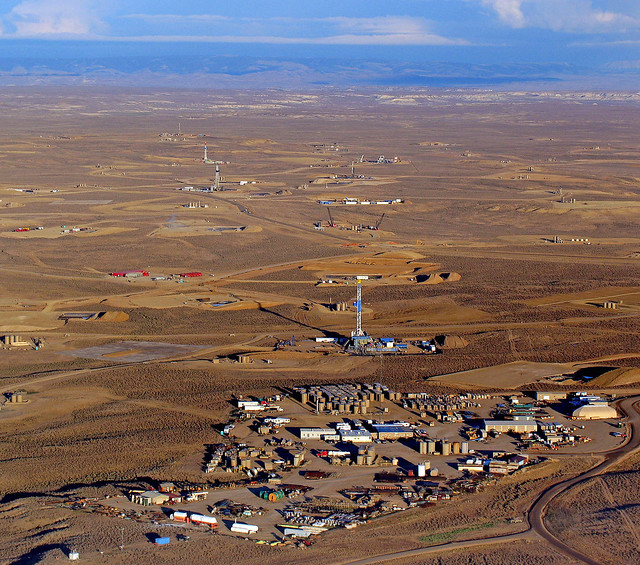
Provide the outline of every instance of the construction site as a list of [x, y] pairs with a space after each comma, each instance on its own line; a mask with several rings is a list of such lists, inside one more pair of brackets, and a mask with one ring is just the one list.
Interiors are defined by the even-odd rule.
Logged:
[[51, 562], [77, 554], [88, 561], [288, 563], [400, 562], [457, 565], [456, 558], [566, 565], [585, 551], [601, 564], [637, 561], [633, 497], [637, 491], [640, 304], [637, 172], [638, 153], [637, 100], [562, 93], [547, 97], [505, 92], [380, 93], [210, 92], [102, 92], [82, 100], [71, 91], [19, 90], [5, 96], [0, 152], [6, 165], [0, 187], [0, 399], [1, 553], [8, 562]]

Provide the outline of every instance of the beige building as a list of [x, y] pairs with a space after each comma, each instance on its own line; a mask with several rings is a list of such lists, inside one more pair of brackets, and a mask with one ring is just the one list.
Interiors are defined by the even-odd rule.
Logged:
[[535, 400], [540, 401], [556, 401], [563, 400], [567, 398], [567, 393], [559, 391], [535, 391], [534, 396]]
[[484, 420], [484, 427], [486, 431], [495, 431], [503, 433], [509, 432], [524, 433], [536, 432], [538, 428], [538, 423], [534, 420]]
[[131, 493], [131, 501], [136, 504], [139, 504], [143, 506], [161, 505], [169, 501], [170, 497], [157, 491], [146, 491], [144, 492], [135, 492]]

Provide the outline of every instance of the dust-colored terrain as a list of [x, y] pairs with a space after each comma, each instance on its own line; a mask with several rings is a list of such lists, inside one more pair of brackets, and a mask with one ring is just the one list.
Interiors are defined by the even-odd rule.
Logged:
[[[126, 524], [127, 552], [112, 552], [121, 522], [50, 506], [59, 489], [111, 489], [111, 482], [146, 477], [170, 479], [176, 463], [197, 456], [218, 434], [213, 425], [225, 421], [233, 394], [264, 395], [300, 383], [371, 380], [399, 389], [444, 391], [566, 387], [633, 391], [639, 384], [640, 250], [638, 211], [640, 204], [640, 114], [635, 100], [598, 103], [560, 95], [539, 100], [508, 93], [474, 97], [422, 93], [409, 105], [389, 104], [389, 95], [344, 93], [313, 94], [168, 91], [115, 91], [11, 88], [0, 91], [0, 333], [21, 336], [29, 345], [0, 349], [0, 392], [25, 391], [30, 402], [0, 409], [0, 518], [0, 562], [54, 562], [61, 542], [82, 546], [99, 562], [151, 562], [140, 525]], [[378, 520], [351, 532], [332, 532], [307, 551], [253, 545], [222, 536], [197, 540], [188, 547], [192, 562], [296, 563], [305, 560], [334, 564], [424, 545], [423, 535], [454, 530], [454, 524], [497, 521], [482, 536], [519, 529], [507, 521], [553, 478], [589, 464], [580, 458], [555, 462], [548, 472], [437, 508], [419, 509]], [[609, 476], [559, 500], [552, 522], [577, 547], [584, 537], [599, 557], [617, 545], [616, 533], [639, 523], [628, 500], [624, 509], [585, 505], [606, 483], [615, 500], [631, 483]], [[442, 354], [365, 358], [312, 349], [305, 340], [324, 335], [349, 336], [355, 325], [355, 280], [363, 274], [363, 328], [373, 336], [440, 341]], [[402, 563], [569, 563], [540, 539], [512, 544], [398, 561]], [[215, 184], [215, 165], [201, 162], [205, 141], [210, 159], [221, 161], [221, 191], [191, 192]], [[571, 525], [562, 511], [582, 501], [583, 526]], [[163, 563], [183, 562], [187, 546], [168, 547]], [[144, 269], [150, 277], [112, 277], [108, 273]], [[276, 343], [294, 336], [298, 346], [274, 351]], [[240, 353], [255, 361], [245, 366], [229, 361]], [[615, 532], [603, 532], [599, 519], [615, 522]], [[618, 561], [638, 559], [632, 546]], [[379, 164], [378, 155], [399, 157]], [[88, 313], [87, 319], [63, 315]]]

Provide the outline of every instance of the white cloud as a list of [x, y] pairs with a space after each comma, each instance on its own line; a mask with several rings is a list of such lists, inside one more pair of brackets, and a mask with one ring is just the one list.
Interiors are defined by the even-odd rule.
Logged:
[[[640, 16], [636, 7], [634, 15], [628, 13], [594, 7], [593, 0], [480, 0], [483, 5], [492, 9], [498, 16], [501, 21], [513, 28], [534, 27], [572, 33], [599, 33], [622, 32], [640, 29]], [[618, 4], [618, 10], [624, 10], [626, 6]]]
[[127, 19], [135, 19], [143, 21], [147, 23], [156, 24], [206, 24], [230, 21], [230, 17], [214, 14], [139, 14], [127, 14], [120, 17]]
[[24, 0], [16, 5], [6, 17], [6, 21], [14, 28], [13, 37], [64, 36], [88, 36], [104, 26], [96, 13], [96, 7], [88, 0]]
[[410, 34], [403, 35], [399, 34], [371, 34], [367, 35], [349, 34], [312, 37], [293, 37], [261, 35], [163, 35], [106, 37], [100, 38], [105, 40], [150, 42], [154, 41], [171, 42], [246, 43], [281, 44], [350, 45], [415, 45], [419, 46], [438, 45], [469, 45], [465, 40], [453, 40], [435, 35], [424, 35], [414, 36]]
[[482, 0], [482, 4], [491, 8], [496, 12], [501, 21], [512, 27], [517, 28], [523, 27], [525, 23], [525, 18], [521, 8], [522, 0]]
[[466, 43], [460, 40], [447, 38], [431, 32], [429, 21], [422, 18], [398, 16], [382, 16], [369, 18], [331, 17], [318, 19], [317, 22], [324, 22], [336, 26], [338, 31], [346, 32], [315, 38], [315, 42], [321, 43], [344, 44], [425, 45], [450, 45]]
[[[431, 21], [419, 17], [397, 16], [365, 17], [344, 17], [340, 16], [311, 18], [301, 18], [277, 16], [269, 18], [233, 18], [216, 15], [163, 15], [129, 14], [123, 18], [137, 19], [152, 25], [158, 24], [158, 35], [146, 35], [144, 40], [173, 41], [195, 41], [249, 43], [375, 45], [460, 45], [468, 43], [459, 39], [451, 39], [431, 32]], [[205, 23], [208, 28], [196, 28], [206, 31], [207, 35], [195, 32], [194, 28], [180, 26], [192, 26]], [[173, 24], [170, 28], [177, 33], [168, 37], [165, 32]], [[212, 29], [217, 29], [222, 33], [212, 33]]]

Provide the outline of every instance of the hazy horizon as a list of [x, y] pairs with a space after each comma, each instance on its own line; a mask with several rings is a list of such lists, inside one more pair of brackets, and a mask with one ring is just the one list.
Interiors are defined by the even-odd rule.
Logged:
[[476, 86], [574, 89], [591, 88], [621, 90], [640, 88], [640, 4], [630, 0], [404, 0], [391, 4], [379, 1], [353, 0], [347, 4], [331, 0], [320, 3], [282, 1], [269, 4], [251, 1], [233, 5], [196, 0], [180, 6], [172, 2], [71, 0], [59, 4], [50, 0], [11, 0], [0, 6], [0, 85], [84, 84], [173, 86], [179, 76], [200, 87], [273, 87], [430, 86], [445, 87]]

